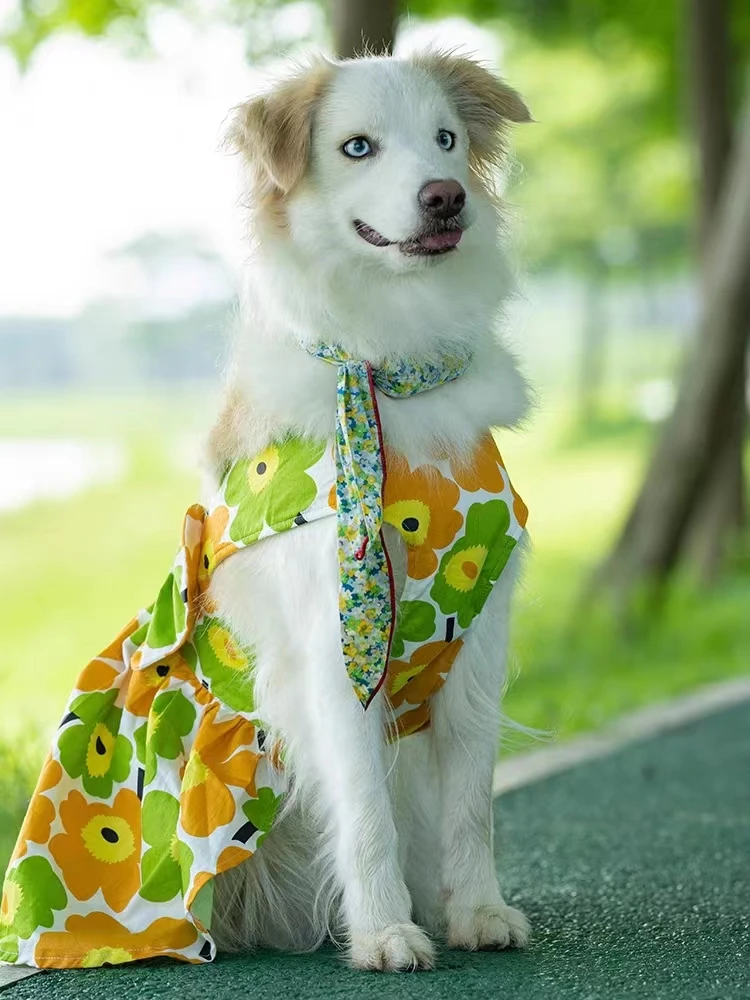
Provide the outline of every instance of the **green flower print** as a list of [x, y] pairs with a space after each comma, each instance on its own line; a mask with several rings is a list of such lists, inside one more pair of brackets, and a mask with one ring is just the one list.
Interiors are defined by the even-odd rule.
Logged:
[[67, 896], [62, 882], [54, 872], [48, 860], [43, 857], [36, 856], [24, 859], [18, 866], [7, 873], [0, 908], [0, 961], [13, 962], [18, 958], [18, 938], [28, 939], [38, 927], [52, 927], [54, 922], [54, 911], [64, 909], [67, 904]]
[[189, 700], [179, 691], [168, 691], [159, 695], [154, 699], [148, 721], [133, 733], [138, 759], [145, 767], [145, 784], [149, 784], [156, 774], [159, 757], [175, 761], [183, 752], [183, 740], [191, 731], [195, 722], [196, 710]]
[[303, 438], [291, 438], [278, 445], [272, 445], [251, 459], [237, 462], [230, 471], [225, 488], [225, 500], [230, 505], [239, 507], [230, 529], [230, 536], [235, 542], [256, 539], [266, 524], [278, 532], [292, 527], [296, 516], [307, 508], [314, 500], [317, 492], [316, 484], [306, 471], [318, 462], [325, 450], [325, 443], [313, 442]]
[[80, 695], [71, 705], [71, 713], [78, 717], [79, 723], [65, 728], [59, 737], [60, 761], [70, 777], [82, 779], [83, 786], [87, 793], [98, 798], [107, 798], [112, 794], [113, 784], [125, 781], [129, 775], [133, 748], [129, 740], [119, 733], [122, 710], [115, 707], [118, 690]]
[[151, 791], [144, 798], [142, 810], [142, 838], [150, 846], [142, 858], [142, 884], [139, 895], [150, 902], [165, 902], [186, 891], [193, 855], [189, 847], [177, 839], [176, 832], [180, 809], [179, 800], [164, 791]]
[[244, 803], [242, 810], [248, 821], [255, 828], [251, 835], [257, 830], [263, 831], [258, 839], [256, 847], [260, 846], [271, 828], [275, 819], [283, 797], [275, 794], [271, 788], [261, 786], [257, 793], [257, 797]]
[[[182, 591], [182, 568], [178, 565], [168, 576], [151, 608], [151, 617], [145, 637], [150, 649], [159, 649], [172, 646], [176, 643], [178, 635], [184, 631], [186, 623], [186, 605]], [[135, 634], [132, 641], [136, 641]]]
[[0, 962], [16, 963], [18, 957], [18, 936], [0, 922]]
[[255, 663], [253, 654], [239, 645], [231, 632], [218, 618], [206, 617], [196, 628], [193, 638], [203, 673], [210, 681], [211, 692], [227, 706], [237, 711], [250, 712], [254, 707], [253, 670]]
[[391, 656], [397, 658], [404, 654], [405, 642], [423, 642], [431, 638], [435, 631], [436, 625], [436, 612], [434, 606], [422, 601], [402, 601], [399, 606], [396, 627], [391, 648]]
[[445, 615], [456, 614], [460, 627], [466, 629], [481, 610], [491, 591], [493, 583], [498, 579], [516, 543], [514, 539], [506, 534], [510, 523], [509, 509], [501, 499], [472, 505], [467, 513], [465, 533], [441, 559], [439, 570], [430, 594]]

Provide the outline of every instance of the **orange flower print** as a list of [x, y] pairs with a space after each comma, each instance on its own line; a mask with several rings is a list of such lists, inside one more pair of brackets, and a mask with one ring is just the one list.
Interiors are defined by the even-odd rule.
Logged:
[[194, 687], [200, 687], [194, 672], [183, 653], [187, 651], [189, 647], [184, 647], [182, 652], [172, 654], [160, 662], [145, 668], [131, 670], [126, 689], [125, 710], [138, 717], [147, 717], [155, 697], [171, 678], [177, 677], [187, 681]]
[[80, 792], [74, 790], [60, 806], [60, 816], [65, 832], [53, 837], [49, 845], [50, 852], [62, 871], [66, 885], [72, 894], [79, 900], [89, 900], [99, 888], [108, 906], [116, 912], [122, 911], [138, 890], [140, 885], [139, 865], [141, 849], [140, 801], [133, 791], [124, 788], [117, 794], [111, 807], [100, 803], [89, 803]]
[[452, 542], [460, 528], [463, 520], [461, 513], [454, 509], [460, 495], [455, 483], [443, 477], [437, 469], [431, 466], [421, 466], [412, 471], [403, 457], [391, 452], [388, 456], [388, 470], [385, 486], [383, 520], [397, 528], [408, 547], [408, 576], [417, 579], [426, 579], [437, 569], [438, 560], [435, 550], [444, 548]]
[[413, 734], [427, 728], [430, 723], [430, 707], [428, 703], [424, 703], [399, 715], [396, 720], [395, 725], [388, 735], [391, 742], [402, 737]]
[[193, 504], [187, 511], [183, 523], [182, 544], [186, 551], [188, 567], [196, 563], [198, 549], [202, 541], [206, 516], [206, 509], [201, 504]]
[[196, 929], [188, 920], [162, 917], [154, 921], [144, 931], [133, 933], [115, 919], [106, 913], [94, 912], [85, 915], [73, 914], [66, 921], [64, 931], [41, 933], [34, 954], [36, 964], [40, 967], [88, 968], [101, 966], [106, 963], [118, 964], [163, 954], [177, 959], [185, 957], [175, 953], [194, 944], [198, 936]]
[[110, 644], [108, 647], [99, 654], [99, 659], [107, 659], [120, 660], [122, 657], [122, 647], [126, 639], [130, 637], [139, 627], [138, 618], [133, 618]]
[[206, 837], [218, 828], [232, 821], [236, 810], [234, 798], [228, 786], [245, 788], [254, 798], [256, 794], [254, 781], [256, 768], [261, 756], [246, 748], [253, 743], [255, 728], [240, 716], [221, 722], [213, 721], [219, 707], [218, 702], [208, 709], [202, 721], [183, 774], [181, 794], [183, 827], [190, 836]]
[[19, 834], [12, 861], [24, 856], [27, 851], [29, 841], [39, 844], [46, 844], [50, 835], [51, 825], [55, 816], [55, 808], [50, 799], [43, 793], [55, 787], [61, 779], [63, 772], [59, 762], [48, 756], [43, 768]]
[[[196, 898], [201, 889], [215, 878], [215, 874], [210, 872], [202, 871], [197, 873], [192, 883], [188, 888], [185, 895], [185, 905], [188, 910], [191, 909]], [[197, 925], [202, 926], [199, 920]], [[248, 852], [248, 858], [251, 854]]]
[[510, 481], [509, 482], [510, 488], [514, 498], [513, 503], [513, 511], [517, 521], [521, 527], [525, 527], [528, 519], [528, 508], [523, 500], [518, 494]]
[[502, 457], [491, 433], [487, 433], [482, 439], [470, 462], [461, 462], [455, 459], [451, 459], [451, 473], [456, 482], [466, 491], [475, 492], [482, 489], [491, 494], [498, 494], [503, 491], [506, 478], [514, 498], [513, 507], [514, 514], [521, 527], [525, 527], [528, 517], [528, 508], [514, 488], [507, 474]]
[[237, 550], [237, 546], [230, 542], [222, 542], [222, 538], [229, 522], [229, 509], [224, 506], [218, 506], [206, 519], [203, 526], [203, 542], [198, 567], [198, 582], [199, 590], [202, 594], [207, 589], [216, 566], [228, 556]]
[[238, 865], [243, 861], [252, 856], [252, 852], [238, 846], [230, 845], [223, 850], [219, 856], [216, 867], [217, 874], [222, 873]]
[[104, 661], [113, 660], [121, 664], [123, 661], [122, 650], [123, 643], [138, 629], [138, 620], [134, 617], [110, 644], [95, 658], [85, 667], [78, 680], [76, 685], [79, 690], [89, 692], [107, 690], [111, 688], [120, 671], [117, 667]]
[[442, 641], [431, 642], [421, 646], [415, 651], [409, 662], [394, 660], [389, 663], [386, 685], [390, 701], [395, 708], [406, 702], [412, 705], [419, 705], [425, 702], [439, 690], [463, 645], [461, 638], [450, 642]]
[[489, 431], [482, 438], [470, 461], [464, 462], [455, 459], [451, 460], [451, 474], [462, 489], [471, 492], [475, 492], [482, 489], [491, 494], [498, 494], [502, 492], [505, 484], [502, 467], [502, 460], [492, 435]]

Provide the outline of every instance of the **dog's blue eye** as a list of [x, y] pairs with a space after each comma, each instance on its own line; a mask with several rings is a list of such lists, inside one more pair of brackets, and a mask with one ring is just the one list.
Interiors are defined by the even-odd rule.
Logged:
[[456, 136], [451, 132], [442, 128], [438, 133], [437, 137], [437, 141], [441, 148], [445, 150], [450, 150], [454, 147], [456, 140]]
[[363, 158], [369, 155], [373, 152], [373, 148], [369, 140], [363, 136], [356, 136], [345, 143], [342, 148], [343, 153], [350, 158]]

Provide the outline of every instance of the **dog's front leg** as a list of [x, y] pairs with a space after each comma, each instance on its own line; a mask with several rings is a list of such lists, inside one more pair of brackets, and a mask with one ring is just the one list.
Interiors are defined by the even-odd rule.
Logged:
[[342, 923], [349, 942], [351, 962], [357, 968], [393, 970], [432, 966], [435, 951], [425, 933], [411, 920], [411, 900], [399, 864], [393, 809], [387, 783], [388, 764], [381, 693], [365, 711], [356, 696], [343, 659], [339, 615], [339, 573], [335, 524], [328, 517], [278, 535], [227, 560], [216, 571], [210, 595], [233, 630], [256, 650], [256, 699], [258, 712], [285, 746], [285, 765], [295, 792], [318, 816], [326, 837], [325, 852], [330, 855], [341, 900]]
[[427, 936], [411, 919], [411, 900], [399, 866], [396, 831], [388, 787], [382, 697], [378, 694], [366, 712], [356, 699], [341, 656], [338, 629], [334, 629], [326, 646], [319, 645], [316, 656], [319, 664], [313, 675], [325, 683], [315, 683], [313, 724], [319, 785], [328, 822], [342, 898], [342, 908], [348, 936], [352, 966], [364, 969], [400, 970], [432, 967], [435, 953]]
[[326, 520], [307, 525], [299, 532], [288, 532], [290, 538], [278, 537], [275, 558], [288, 560], [292, 570], [284, 574], [282, 612], [286, 619], [286, 633], [294, 648], [292, 655], [302, 670], [304, 692], [285, 726], [288, 736], [294, 736], [291, 759], [304, 793], [313, 795], [323, 822], [341, 896], [341, 915], [349, 945], [351, 963], [355, 968], [393, 970], [431, 967], [435, 953], [427, 935], [411, 920], [412, 904], [399, 863], [396, 828], [388, 785], [388, 751], [385, 734], [383, 694], [379, 692], [366, 710], [358, 700], [343, 659], [339, 615], [339, 573], [335, 528]]
[[445, 683], [434, 699], [432, 713], [434, 737], [437, 745], [442, 791], [443, 890], [445, 895], [449, 946], [461, 948], [500, 948], [526, 945], [530, 928], [524, 915], [505, 903], [498, 884], [493, 849], [492, 783], [500, 726], [500, 700], [505, 668], [511, 591], [516, 573], [514, 566], [509, 566], [465, 638], [465, 645]]

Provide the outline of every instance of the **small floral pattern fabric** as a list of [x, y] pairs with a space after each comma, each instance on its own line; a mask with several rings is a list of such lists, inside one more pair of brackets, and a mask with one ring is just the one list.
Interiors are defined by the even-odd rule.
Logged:
[[343, 654], [348, 672], [358, 698], [366, 706], [379, 689], [385, 677], [393, 629], [392, 602], [388, 558], [381, 539], [383, 486], [385, 478], [385, 461], [374, 387], [393, 397], [412, 395], [438, 387], [463, 375], [471, 360], [468, 355], [446, 355], [438, 363], [429, 361], [386, 363], [375, 369], [369, 363], [355, 360], [341, 348], [320, 346], [311, 353], [338, 366], [336, 437], [335, 444], [336, 466], [335, 494], [337, 509], [338, 549], [341, 582], [339, 599]]
[[[181, 547], [154, 604], [138, 614], [79, 676], [33, 796], [6, 876], [0, 908], [0, 961], [43, 967], [90, 967], [164, 955], [193, 963], [213, 960], [215, 948], [210, 931], [214, 877], [253, 856], [272, 826], [287, 787], [280, 746], [270, 743], [253, 700], [254, 651], [233, 634], [212, 604], [208, 587], [216, 566], [246, 546], [323, 517], [337, 516], [342, 587], [342, 649], [356, 695], [365, 706], [383, 680], [395, 719], [389, 738], [404, 736], [429, 726], [429, 701], [444, 682], [463, 645], [462, 637], [480, 611], [524, 530], [527, 510], [513, 489], [489, 432], [466, 468], [444, 460], [414, 469], [397, 453], [382, 454], [371, 370], [347, 363], [339, 372], [340, 431], [335, 447], [291, 437], [229, 467], [209, 508], [193, 505], [185, 515]], [[407, 547], [407, 579], [403, 593], [392, 602], [389, 568], [380, 530], [383, 521], [399, 532]], [[446, 378], [446, 369], [422, 378]]]

